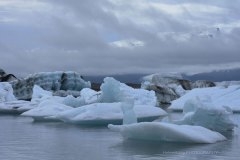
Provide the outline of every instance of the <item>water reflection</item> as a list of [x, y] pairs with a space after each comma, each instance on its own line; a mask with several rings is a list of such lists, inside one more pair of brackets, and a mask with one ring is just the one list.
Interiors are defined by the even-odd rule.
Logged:
[[[239, 136], [240, 132], [239, 128], [235, 128], [235, 132], [226, 134], [228, 140], [214, 144], [198, 144], [176, 143], [156, 142], [127, 140], [123, 140], [119, 133], [112, 132], [106, 127], [93, 127], [73, 125], [61, 123], [38, 123], [34, 122], [29, 118], [14, 116], [0, 116], [0, 124], [1, 128], [0, 137], [0, 159], [7, 160], [30, 160], [34, 159], [39, 160], [45, 159], [58, 160], [64, 160], [91, 159], [110, 160], [114, 159], [116, 160], [129, 159], [133, 160], [144, 159], [187, 159], [213, 159], [233, 159], [235, 160], [239, 158], [240, 154], [239, 150], [240, 142]], [[240, 115], [233, 115], [233, 119], [238, 125], [239, 123]]]

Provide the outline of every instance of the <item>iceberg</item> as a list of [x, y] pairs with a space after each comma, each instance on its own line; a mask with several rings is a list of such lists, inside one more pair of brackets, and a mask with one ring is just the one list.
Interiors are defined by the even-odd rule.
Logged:
[[216, 107], [211, 101], [210, 97], [205, 97], [204, 101], [199, 99], [200, 98], [194, 98], [187, 101], [186, 100], [183, 110], [184, 116], [181, 120], [175, 121], [173, 121], [173, 123], [178, 124], [201, 126], [209, 129], [215, 131], [222, 133], [226, 133], [228, 131], [232, 131], [236, 125], [234, 123], [230, 118], [230, 116], [232, 112], [230, 108], [219, 106], [221, 107]]
[[[61, 120], [67, 123], [79, 124], [86, 125], [106, 125], [111, 123], [112, 124], [122, 124], [123, 120], [123, 115], [121, 107], [122, 107], [122, 103], [120, 102], [116, 102], [112, 103], [95, 103], [68, 110], [64, 112], [59, 113], [56, 117]], [[134, 105], [133, 109], [136, 114], [138, 121], [152, 121], [162, 116], [166, 116], [167, 114], [166, 112], [159, 108], [146, 105]]]
[[100, 94], [101, 94], [98, 101], [101, 102], [105, 103], [120, 102], [127, 98], [131, 98], [135, 100], [134, 101], [135, 104], [144, 105], [156, 106], [157, 104], [157, 99], [154, 91], [148, 91], [144, 89], [135, 89], [126, 85], [126, 84], [120, 82], [111, 77], [107, 77], [104, 79], [104, 83], [100, 86], [101, 90]]
[[85, 88], [80, 91], [80, 96], [83, 98], [87, 105], [88, 104], [94, 103], [98, 102], [101, 94], [101, 92], [98, 92], [93, 90], [89, 88]]
[[21, 114], [23, 116], [27, 117], [31, 117], [36, 121], [58, 121], [60, 120], [56, 119], [56, 115], [64, 111], [72, 109], [72, 107], [62, 104], [52, 100], [44, 100], [36, 107]]
[[105, 79], [104, 77], [104, 82], [100, 87], [101, 91], [100, 102], [110, 103], [115, 102], [120, 102], [122, 100], [123, 96], [123, 94], [121, 90], [120, 89], [120, 82], [111, 77], [106, 77]]
[[157, 141], [175, 142], [196, 143], [215, 143], [219, 141], [223, 141], [227, 139], [226, 138], [218, 132], [212, 131], [203, 127], [199, 126], [183, 125], [179, 125], [161, 122], [143, 122], [139, 123], [124, 125], [111, 125], [113, 124], [108, 125], [108, 128], [113, 131], [118, 132], [126, 139], [140, 140]]
[[86, 105], [85, 99], [82, 97], [78, 97], [76, 98], [71, 95], [66, 96], [68, 97], [64, 97], [62, 103], [65, 105], [70, 106], [74, 108], [79, 107], [85, 105]]
[[19, 114], [26, 110], [22, 108], [24, 106], [29, 104], [29, 101], [24, 101], [20, 100], [18, 101], [13, 94], [13, 90], [11, 84], [7, 82], [0, 82], [0, 113], [15, 114]]
[[194, 97], [199, 97], [200, 100], [207, 96], [209, 96], [215, 106], [220, 106], [218, 107], [225, 106], [230, 107], [233, 112], [240, 112], [240, 98], [239, 100], [240, 94], [240, 86], [238, 85], [232, 85], [234, 86], [225, 87], [221, 86], [205, 88], [197, 88], [190, 91], [180, 98], [173, 101], [172, 102], [169, 108], [170, 109], [176, 111], [182, 111], [185, 103], [188, 100], [193, 98]]
[[123, 124], [128, 124], [137, 123], [137, 118], [134, 111], [133, 110], [134, 104], [134, 100], [132, 99], [125, 99], [122, 103], [121, 107], [123, 114]]
[[[124, 117], [123, 115], [123, 125], [116, 125], [110, 124], [109, 123], [108, 128], [113, 131], [118, 132], [126, 139], [144, 140], [153, 141], [179, 142], [194, 143], [217, 143], [215, 142], [226, 140], [226, 138], [218, 132], [212, 131], [208, 129], [201, 126], [183, 125], [167, 123], [163, 122], [143, 122], [137, 123], [137, 121], [135, 117], [134, 116], [134, 110], [133, 110], [131, 101], [128, 100], [126, 105], [122, 105]], [[187, 110], [192, 111], [196, 109], [193, 107], [187, 107]]]
[[63, 72], [59, 71], [57, 72], [44, 72], [36, 73], [25, 78], [20, 80], [16, 80], [11, 82], [14, 92], [14, 94], [17, 99], [21, 99], [28, 100], [32, 98], [33, 89], [34, 85], [37, 85], [44, 89], [44, 90], [51, 91], [56, 95], [62, 96], [61, 95], [67, 96], [65, 95], [67, 94], [78, 94], [72, 96], [79, 96], [79, 92], [84, 88], [89, 88], [91, 87], [91, 83], [86, 81], [82, 79], [82, 76], [75, 72], [70, 71], [66, 72]]
[[179, 74], [173, 73], [171, 74], [154, 74], [143, 77], [142, 80], [141, 88], [148, 90], [150, 90], [155, 91], [159, 105], [164, 104], [171, 104], [171, 100], [172, 101], [184, 95], [190, 90], [194, 88], [199, 88], [212, 87], [216, 85], [214, 83], [210, 81], [200, 80], [194, 82], [184, 79], [183, 78], [182, 74]]
[[15, 101], [17, 100], [15, 96], [13, 94], [13, 89], [10, 83], [6, 82], [0, 82], [0, 103], [2, 102], [11, 101]]

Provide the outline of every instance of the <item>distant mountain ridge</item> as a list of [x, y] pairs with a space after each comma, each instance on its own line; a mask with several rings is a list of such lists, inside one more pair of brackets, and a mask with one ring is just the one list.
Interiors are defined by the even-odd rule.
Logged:
[[240, 68], [236, 69], [222, 70], [221, 70], [209, 72], [201, 73], [190, 75], [183, 74], [183, 77], [190, 80], [194, 81], [199, 80], [207, 80], [216, 82], [225, 81], [240, 81]]
[[[191, 75], [185, 74], [183, 73], [182, 75], [183, 79], [187, 79], [192, 81], [201, 80], [205, 80], [217, 82], [224, 81], [240, 81], [240, 68], [236, 69], [220, 70], [217, 71], [207, 72], [205, 72]], [[141, 79], [145, 76], [150, 74], [143, 74], [139, 73], [141, 74], [123, 74], [109, 75], [91, 76], [84, 76], [84, 79], [96, 83], [102, 83], [104, 78], [107, 77], [113, 77], [118, 80], [125, 83], [137, 83], [137, 84], [141, 83]]]

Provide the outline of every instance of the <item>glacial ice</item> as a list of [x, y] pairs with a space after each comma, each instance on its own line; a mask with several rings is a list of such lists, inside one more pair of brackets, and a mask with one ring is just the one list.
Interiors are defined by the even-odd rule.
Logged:
[[77, 96], [79, 96], [79, 92], [81, 89], [86, 88], [90, 88], [91, 86], [90, 82], [87, 82], [84, 80], [82, 78], [78, 73], [70, 71], [66, 72], [63, 72], [60, 71], [56, 72], [42, 72], [33, 74], [23, 79], [11, 82], [12, 85], [14, 90], [14, 95], [19, 99], [30, 99], [32, 98], [33, 86], [37, 85], [44, 89], [44, 90], [51, 91], [56, 95], [61, 96], [59, 95], [74, 94], [78, 94]]
[[62, 103], [68, 106], [75, 107], [73, 108], [79, 107], [85, 105], [86, 105], [85, 99], [82, 97], [78, 97], [76, 98], [71, 95], [66, 96], [68, 97], [64, 97]]
[[133, 112], [134, 103], [134, 99], [133, 99], [127, 98], [129, 99], [126, 99], [122, 102], [121, 107], [123, 114], [123, 124], [128, 124], [137, 123], [137, 118], [134, 111]]
[[[57, 115], [57, 118], [65, 122], [70, 123], [78, 124], [91, 125], [106, 125], [111, 123], [112, 124], [122, 124], [123, 118], [122, 108], [121, 110], [122, 103], [120, 102], [116, 102], [114, 103], [95, 103], [68, 110]], [[146, 105], [134, 105], [134, 111], [136, 114], [137, 119], [138, 117], [138, 121], [152, 121], [162, 116], [166, 116], [167, 114], [166, 112], [159, 108]]]
[[0, 113], [12, 113], [17, 114], [22, 112], [26, 110], [22, 108], [21, 107], [28, 104], [30, 102], [26, 101], [18, 101], [13, 94], [13, 90], [11, 84], [7, 82], [0, 82]]
[[189, 100], [185, 102], [185, 104], [183, 108], [184, 117], [180, 120], [176, 121], [173, 121], [173, 123], [183, 125], [189, 125], [200, 126], [222, 133], [233, 130], [236, 125], [233, 122], [230, 118], [230, 116], [232, 113], [230, 108], [224, 107], [221, 106], [217, 107], [212, 103], [210, 97], [205, 97], [205, 99], [201, 100], [198, 98], [189, 99]]
[[101, 90], [100, 94], [101, 94], [99, 98], [99, 102], [108, 103], [116, 102], [120, 102], [124, 100], [126, 98], [133, 98], [135, 104], [155, 106], [157, 105], [157, 99], [154, 91], [148, 91], [144, 89], [135, 89], [126, 85], [126, 84], [120, 82], [111, 77], [107, 77], [104, 79], [104, 83], [100, 86]]
[[104, 82], [100, 87], [101, 91], [100, 102], [110, 103], [115, 102], [120, 102], [122, 100], [123, 94], [121, 90], [120, 89], [120, 82], [111, 77], [106, 77], [105, 79], [104, 77]]
[[0, 82], [0, 103], [3, 102], [11, 101], [15, 101], [17, 100], [13, 94], [13, 89], [10, 83], [6, 82]]
[[113, 124], [108, 125], [108, 128], [113, 131], [120, 132], [121, 135], [126, 139], [144, 140], [157, 141], [176, 142], [197, 143], [217, 143], [215, 142], [226, 140], [224, 136], [219, 133], [200, 126], [183, 125], [179, 125], [161, 122], [140, 122], [142, 123], [137, 123], [126, 125], [111, 125]]
[[80, 95], [84, 100], [86, 103], [87, 104], [95, 103], [98, 102], [99, 98], [101, 94], [101, 92], [98, 92], [93, 90], [89, 88], [85, 88], [80, 91]]
[[72, 109], [72, 107], [62, 104], [52, 100], [44, 100], [36, 107], [32, 109], [21, 114], [23, 116], [27, 117], [31, 117], [36, 121], [57, 121], [59, 120], [55, 118], [56, 115], [61, 112]]
[[216, 106], [222, 107], [220, 106], [226, 106], [230, 108], [234, 112], [240, 112], [240, 86], [238, 85], [232, 85], [234, 86], [223, 87], [223, 86], [204, 88], [200, 88], [194, 89], [190, 91], [183, 96], [176, 100], [172, 101], [172, 103], [169, 109], [174, 110], [178, 110], [182, 111], [185, 103], [188, 100], [193, 98], [194, 97], [198, 97], [201, 99], [200, 100], [205, 98], [203, 97], [209, 96], [211, 100], [212, 98], [212, 103]]

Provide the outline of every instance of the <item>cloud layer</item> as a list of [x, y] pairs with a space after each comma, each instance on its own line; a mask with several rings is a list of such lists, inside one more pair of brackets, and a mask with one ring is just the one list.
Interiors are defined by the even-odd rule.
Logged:
[[69, 70], [74, 70], [86, 75], [138, 73], [173, 72], [198, 72], [224, 68], [234, 68], [240, 66], [240, 49], [239, 45], [240, 37], [240, 12], [238, 7], [240, 4], [240, 0], [222, 1], [215, 0], [203, 1], [184, 0], [180, 2], [176, 0], [133, 0], [129, 1], [119, 0], [100, 0], [96, 1], [90, 0], [57, 0], [59, 1], [51, 0], [0, 0], [0, 67], [9, 72], [19, 75], [25, 75], [31, 73], [42, 71]]

